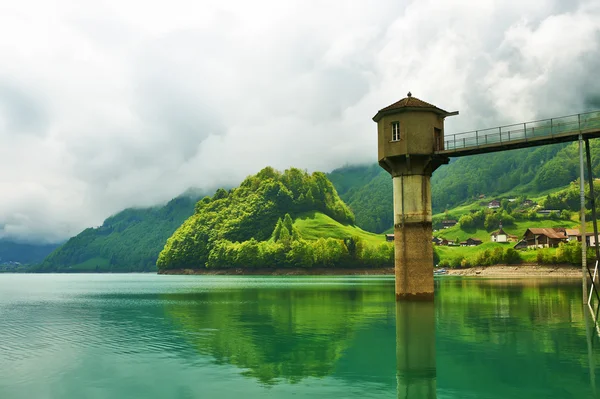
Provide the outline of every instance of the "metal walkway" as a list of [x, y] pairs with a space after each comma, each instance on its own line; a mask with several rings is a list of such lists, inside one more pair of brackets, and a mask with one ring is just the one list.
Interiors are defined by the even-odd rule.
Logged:
[[600, 111], [584, 113], [542, 120], [454, 134], [445, 136], [443, 149], [435, 152], [436, 154], [454, 157], [502, 151], [578, 140], [580, 133], [585, 139], [600, 137]]

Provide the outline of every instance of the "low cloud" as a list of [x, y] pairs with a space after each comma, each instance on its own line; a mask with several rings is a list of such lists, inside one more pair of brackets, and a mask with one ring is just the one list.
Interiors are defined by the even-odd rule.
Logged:
[[374, 162], [376, 155], [375, 126], [371, 119], [377, 110], [403, 97], [410, 90], [417, 97], [451, 111], [459, 110], [461, 115], [447, 120], [448, 132], [482, 128], [600, 108], [600, 83], [594, 76], [600, 67], [600, 7], [596, 1], [431, 1], [397, 2], [299, 1], [213, 2], [182, 0], [167, 2], [77, 2], [64, 0], [51, 5], [33, 0], [4, 5], [0, 20], [0, 236], [30, 240], [59, 241], [77, 233], [86, 227], [99, 225], [108, 216], [126, 207], [151, 205], [165, 202], [190, 187], [209, 188], [234, 185], [266, 165], [328, 171], [344, 164]]

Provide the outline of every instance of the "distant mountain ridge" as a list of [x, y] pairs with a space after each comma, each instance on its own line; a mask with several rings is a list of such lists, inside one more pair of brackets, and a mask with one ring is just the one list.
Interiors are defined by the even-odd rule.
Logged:
[[193, 212], [198, 196], [183, 195], [170, 201], [166, 205], [147, 208], [132, 208], [126, 209], [106, 219], [100, 227], [86, 229], [55, 250], [38, 266], [33, 269], [39, 272], [147, 272], [156, 270], [156, 260], [167, 239]]
[[45, 257], [58, 247], [61, 244], [22, 243], [14, 241], [10, 239], [5, 238], [0, 240], [0, 270], [7, 271], [11, 271], [15, 270], [18, 264], [25, 265], [35, 264], [43, 261]]
[[[201, 196], [194, 190], [196, 197], [184, 196], [178, 197], [164, 206], [140, 209], [127, 209], [107, 219], [100, 227], [86, 229], [52, 252], [35, 270], [42, 271], [74, 272], [93, 271], [105, 272], [154, 271], [157, 259], [167, 240], [194, 212], [195, 203]], [[538, 147], [453, 159], [450, 163], [439, 168], [432, 176], [432, 200], [434, 213], [439, 213], [485, 194], [487, 198], [506, 193], [535, 197], [540, 193], [564, 187], [578, 177], [578, 154], [577, 143]], [[327, 174], [323, 182], [330, 180], [342, 200], [348, 205], [355, 217], [355, 224], [364, 230], [379, 233], [384, 232], [393, 226], [392, 181], [388, 173], [374, 163], [367, 165], [344, 166]], [[600, 143], [592, 139], [591, 146], [594, 176], [600, 176]], [[22, 263], [38, 263], [43, 252], [30, 251], [37, 256], [21, 258]], [[339, 202], [337, 212], [345, 213], [345, 203]], [[228, 196], [225, 189], [215, 198]], [[249, 225], [243, 228], [250, 232], [256, 225]], [[269, 227], [260, 235], [268, 234], [271, 227], [269, 220]], [[0, 240], [0, 258], [7, 259], [2, 254], [2, 246]], [[300, 193], [292, 195], [298, 202]]]

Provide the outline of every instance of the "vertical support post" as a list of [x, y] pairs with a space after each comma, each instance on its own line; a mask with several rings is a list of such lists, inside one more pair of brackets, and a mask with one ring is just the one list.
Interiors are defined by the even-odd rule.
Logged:
[[600, 260], [600, 249], [598, 246], [598, 231], [596, 209], [594, 190], [594, 181], [592, 173], [591, 155], [590, 150], [589, 140], [587, 137], [585, 140], [586, 157], [588, 173], [588, 180], [590, 188], [591, 203], [594, 234], [594, 243], [596, 260]]
[[583, 145], [583, 138], [581, 132], [579, 135], [579, 151], [580, 173], [580, 219], [581, 225], [580, 229], [582, 250], [582, 278], [583, 300], [583, 304], [585, 304], [587, 299], [587, 276], [588, 272], [586, 255], [587, 251], [586, 244], [586, 236], [585, 213], [585, 198], [584, 183], [585, 179], [584, 172]]
[[395, 286], [396, 300], [418, 300], [433, 301], [434, 295], [433, 260], [431, 208], [430, 173], [423, 164], [428, 160], [417, 158], [412, 160], [413, 169], [420, 174], [411, 174], [404, 163], [396, 164], [393, 172], [394, 208]]

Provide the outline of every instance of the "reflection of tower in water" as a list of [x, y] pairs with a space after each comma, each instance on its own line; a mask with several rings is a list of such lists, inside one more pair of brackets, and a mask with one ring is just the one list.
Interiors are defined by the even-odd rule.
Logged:
[[397, 375], [397, 398], [402, 399], [429, 399], [436, 398], [436, 363], [435, 340], [435, 310], [433, 302], [401, 302], [396, 302], [396, 353]]

